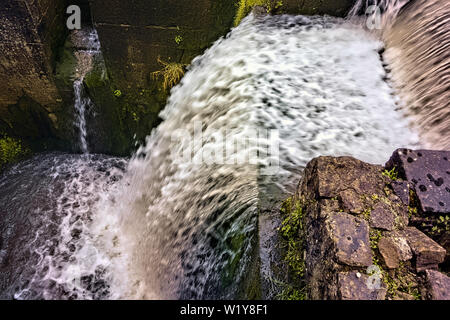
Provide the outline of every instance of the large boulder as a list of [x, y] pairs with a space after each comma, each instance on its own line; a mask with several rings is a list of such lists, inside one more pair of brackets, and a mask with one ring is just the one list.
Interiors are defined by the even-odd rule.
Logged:
[[[445, 259], [446, 250], [425, 234], [409, 224], [412, 210], [407, 206], [409, 202], [397, 195], [395, 191], [398, 186], [408, 187], [407, 182], [403, 185], [394, 184], [395, 175], [386, 171], [384, 167], [365, 163], [351, 157], [319, 157], [310, 161], [307, 165], [294, 198], [300, 205], [302, 212], [302, 227], [300, 235], [304, 256], [306, 292], [309, 299], [361, 299], [365, 300], [380, 299], [410, 300], [429, 297], [425, 294], [422, 278], [423, 271], [437, 269]], [[428, 277], [430, 287], [439, 285], [443, 282], [442, 277]], [[433, 289], [441, 296], [446, 293], [445, 289]], [[409, 190], [402, 190], [401, 195], [409, 194]]]

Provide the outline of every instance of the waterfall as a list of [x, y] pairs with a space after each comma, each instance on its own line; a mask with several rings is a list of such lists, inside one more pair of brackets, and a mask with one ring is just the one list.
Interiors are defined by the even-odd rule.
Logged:
[[[355, 4], [348, 14], [348, 18], [355, 18], [360, 14], [364, 13], [374, 19], [379, 18], [379, 22], [381, 23], [380, 27], [385, 28], [391, 25], [398, 15], [400, 11], [404, 6], [410, 2], [410, 0], [357, 0]], [[380, 17], [375, 17], [376, 15], [380, 15]]]
[[450, 27], [450, 2], [445, 0], [425, 0], [403, 1], [397, 0], [365, 1], [359, 0], [351, 12], [353, 16], [371, 4], [379, 5], [382, 13], [380, 35], [386, 46], [384, 58], [391, 71], [391, 81], [402, 102], [401, 109], [411, 120], [413, 126], [417, 128], [425, 145], [431, 148], [440, 149], [450, 149], [450, 143], [450, 53]]
[[84, 92], [83, 84], [84, 76], [75, 80], [73, 85], [74, 89], [74, 95], [75, 97], [74, 106], [76, 113], [76, 119], [75, 124], [79, 131], [79, 136], [80, 146], [82, 153], [88, 153], [87, 135], [86, 120], [85, 115], [86, 109], [91, 103], [90, 98], [86, 96]]
[[83, 81], [87, 73], [92, 70], [94, 60], [99, 56], [101, 56], [100, 45], [97, 32], [94, 28], [86, 28], [79, 30], [74, 30], [70, 35], [72, 43], [79, 49], [74, 53], [77, 60], [77, 66], [75, 72], [75, 79], [73, 84], [74, 92], [75, 125], [78, 130], [80, 148], [82, 153], [88, 153], [89, 151], [87, 139], [87, 134], [86, 113], [88, 109], [92, 104], [91, 99], [85, 93]]
[[[164, 120], [130, 162], [121, 192], [99, 203], [97, 213], [98, 229], [115, 229], [102, 221], [115, 216], [120, 223], [117, 245], [114, 249], [121, 251], [126, 270], [123, 264], [112, 274], [127, 274], [126, 282], [117, 277], [111, 291], [127, 297], [140, 298], [225, 298], [241, 297], [240, 285], [248, 279], [254, 257], [255, 242], [258, 238], [258, 217], [265, 203], [276, 202], [294, 190], [300, 169], [312, 158], [321, 155], [352, 155], [370, 162], [383, 163], [397, 146], [413, 146], [418, 141], [396, 109], [396, 102], [392, 90], [383, 80], [385, 74], [378, 52], [383, 44], [357, 26], [338, 19], [324, 17], [282, 16], [257, 18], [250, 16], [225, 38], [218, 41], [202, 56], [195, 59], [180, 84], [172, 90], [167, 106], [160, 115]], [[252, 154], [266, 154], [264, 146], [274, 146], [274, 140], [278, 141], [278, 170], [268, 174], [265, 170], [271, 163], [269, 157], [257, 157], [250, 161]], [[222, 161], [209, 161], [212, 154], [223, 156]], [[268, 134], [252, 135], [259, 130], [265, 130]], [[256, 137], [257, 143], [247, 137]]]
[[[0, 258], [11, 256], [7, 272], [0, 274], [0, 283], [8, 283], [0, 297], [12, 294], [15, 298], [154, 299], [245, 298], [260, 272], [258, 261], [261, 256], [262, 278], [272, 278], [268, 248], [258, 247], [259, 237], [265, 241], [264, 226], [258, 221], [294, 191], [302, 170], [308, 161], [319, 155], [350, 155], [372, 163], [384, 163], [396, 147], [419, 147], [417, 135], [408, 127], [407, 120], [396, 110], [399, 102], [394, 91], [385, 80], [387, 76], [378, 52], [384, 47], [381, 41], [355, 23], [332, 17], [276, 16], [255, 17], [250, 15], [236, 28], [193, 61], [180, 84], [172, 89], [166, 108], [159, 114], [164, 121], [147, 137], [146, 142], [125, 166], [123, 160], [101, 156], [53, 154], [41, 155], [17, 166], [0, 177], [0, 203], [6, 204], [5, 213], [20, 212], [10, 220], [15, 222], [12, 235], [3, 232], [6, 253], [0, 253]], [[21, 234], [20, 243], [14, 242], [14, 231]], [[21, 275], [2, 280], [7, 273]], [[16, 257], [30, 257], [24, 264]]]

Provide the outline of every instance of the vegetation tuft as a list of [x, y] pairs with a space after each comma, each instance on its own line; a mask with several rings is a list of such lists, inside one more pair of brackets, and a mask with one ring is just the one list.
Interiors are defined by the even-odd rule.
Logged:
[[275, 0], [240, 0], [237, 4], [238, 7], [234, 22], [234, 26], [238, 26], [243, 19], [249, 14], [254, 6], [264, 6], [270, 14], [271, 11], [272, 12], [277, 9], [281, 8], [283, 6], [283, 2], [279, 0], [273, 1]]
[[[299, 280], [303, 280], [305, 273], [305, 263], [303, 254], [304, 250], [304, 243], [303, 236], [304, 232], [303, 217], [303, 209], [300, 201], [296, 201], [294, 202], [292, 198], [288, 198], [283, 204], [281, 210], [282, 214], [287, 215], [282, 223], [280, 231], [282, 237], [287, 241], [287, 251], [285, 256], [285, 260], [288, 265], [291, 276]], [[284, 300], [306, 300], [306, 287], [302, 286], [298, 288], [290, 285], [284, 288], [278, 298]]]
[[163, 69], [158, 71], [152, 72], [153, 79], [157, 79], [161, 77], [163, 78], [163, 86], [164, 90], [170, 90], [174, 86], [179, 83], [185, 72], [184, 69], [186, 65], [180, 63], [170, 62], [166, 62], [162, 60], [158, 56], [158, 61], [163, 67]]
[[391, 171], [386, 170], [385, 169], [383, 173], [382, 174], [382, 175], [388, 177], [392, 180], [398, 180], [398, 172], [396, 168], [395, 167], [390, 170]]

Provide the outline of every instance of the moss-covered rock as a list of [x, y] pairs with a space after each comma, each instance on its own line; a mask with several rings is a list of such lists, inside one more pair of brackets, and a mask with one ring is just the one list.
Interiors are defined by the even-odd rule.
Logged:
[[404, 299], [417, 299], [430, 297], [423, 285], [421, 272], [442, 267], [446, 254], [446, 250], [426, 235], [410, 225], [415, 216], [408, 216], [408, 211], [413, 214], [418, 210], [411, 210], [411, 205], [415, 206], [413, 199], [408, 205], [397, 196], [393, 187], [394, 179], [400, 178], [390, 167], [388, 171], [381, 166], [372, 165], [349, 157], [319, 157], [308, 163], [297, 191], [293, 199], [300, 199], [300, 203], [290, 200], [286, 201], [282, 208], [282, 212], [288, 215], [283, 223], [281, 231], [285, 238], [294, 243], [292, 253], [286, 255], [290, 262], [290, 270], [305, 270], [304, 278], [301, 272], [289, 284], [294, 288], [295, 281], [301, 280], [306, 282], [307, 296], [311, 299], [361, 299], [365, 300]]

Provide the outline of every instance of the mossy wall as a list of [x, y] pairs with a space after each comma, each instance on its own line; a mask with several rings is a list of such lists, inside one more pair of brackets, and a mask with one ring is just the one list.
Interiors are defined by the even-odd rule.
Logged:
[[216, 1], [212, 0], [191, 1], [183, 0], [175, 0], [137, 1], [129, 2], [118, 0], [107, 1], [91, 0], [90, 3], [94, 24], [98, 32], [109, 79], [99, 82], [96, 70], [86, 79], [85, 84], [94, 103], [100, 107], [103, 120], [110, 122], [101, 124], [106, 129], [110, 130], [109, 141], [102, 140], [112, 147], [104, 146], [99, 149], [121, 155], [132, 152], [136, 140], [142, 142], [151, 131], [160, 121], [158, 114], [165, 105], [170, 89], [164, 86], [164, 77], [153, 76], [165, 68], [164, 63], [174, 63], [185, 66], [189, 64], [193, 58], [200, 54], [216, 40], [231, 28], [235, 12], [235, 0]]
[[234, 26], [237, 15], [241, 14], [246, 15], [249, 10], [242, 10], [242, 1], [251, 6], [262, 1], [270, 3], [273, 13], [346, 15], [354, 0], [313, 1], [309, 0], [285, 0], [281, 1], [269, 0], [254, 1], [250, 0], [155, 0], [151, 1], [139, 0], [130, 2], [119, 0], [111, 0], [107, 2], [99, 0], [90, 0], [93, 22], [98, 32], [108, 73], [108, 80], [103, 82], [93, 81], [98, 76], [92, 75], [91, 79], [86, 79], [86, 85], [95, 104], [101, 109], [106, 108], [112, 114], [104, 115], [103, 120], [110, 122], [101, 124], [110, 134], [103, 133], [110, 141], [101, 140], [108, 145], [98, 146], [99, 150], [117, 154], [131, 153], [135, 145], [135, 141], [142, 142], [151, 131], [160, 121], [158, 114], [164, 108], [170, 89], [164, 83], [164, 77], [154, 77], [168, 64], [189, 65], [193, 58], [200, 54], [220, 37], [224, 35]]

